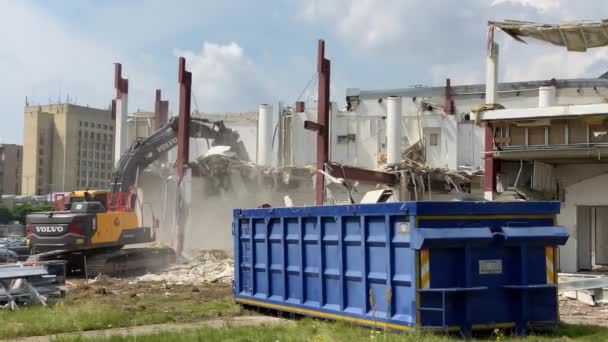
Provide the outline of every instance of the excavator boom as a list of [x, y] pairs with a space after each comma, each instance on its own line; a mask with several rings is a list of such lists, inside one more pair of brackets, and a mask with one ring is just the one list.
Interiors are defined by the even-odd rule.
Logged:
[[[127, 192], [134, 186], [138, 173], [155, 161], [163, 154], [174, 148], [177, 144], [177, 117], [173, 117], [162, 127], [147, 138], [136, 140], [131, 146], [128, 151], [123, 154], [116, 166], [112, 174], [110, 189], [111, 192]], [[189, 136], [192, 138], [201, 138], [213, 141], [211, 146], [229, 146], [239, 159], [248, 161], [249, 157], [243, 142], [239, 140], [239, 134], [231, 129], [226, 127], [222, 121], [213, 122], [205, 119], [192, 118], [190, 124], [190, 129]]]

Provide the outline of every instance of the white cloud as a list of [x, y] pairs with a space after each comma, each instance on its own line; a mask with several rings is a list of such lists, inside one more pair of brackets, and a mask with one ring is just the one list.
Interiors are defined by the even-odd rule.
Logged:
[[173, 54], [185, 57], [187, 62], [187, 69], [193, 73], [193, 92], [201, 112], [228, 111], [237, 111], [255, 108], [258, 104], [271, 96], [270, 80], [265, 77], [265, 73], [246, 55], [242, 47], [234, 42], [222, 45], [208, 42], [204, 42], [200, 52], [176, 49]]
[[[0, 36], [0, 75], [2, 75], [2, 95], [3, 105], [6, 111], [2, 114], [4, 123], [2, 127], [11, 127], [1, 131], [0, 136], [6, 141], [19, 142], [22, 132], [23, 108], [25, 97], [36, 103], [47, 103], [50, 96], [54, 101], [62, 93], [64, 98], [68, 92], [73, 100], [76, 96], [80, 103], [100, 105], [98, 98], [105, 93], [108, 97], [103, 106], [109, 105], [112, 83], [112, 49], [99, 46], [67, 30], [52, 18], [35, 7], [22, 2], [0, 2], [0, 31], [5, 33]], [[107, 77], [104, 73], [104, 62], [108, 68]], [[108, 84], [106, 92], [102, 84]]]
[[26, 95], [30, 104], [45, 104], [58, 101], [59, 96], [63, 102], [69, 93], [71, 101], [100, 108], [107, 108], [114, 94], [113, 83], [113, 63], [122, 62], [124, 75], [130, 79], [130, 109], [134, 111], [139, 107], [149, 109], [153, 105], [154, 89], [161, 85], [158, 77], [146, 71], [153, 69], [154, 62], [148, 59], [146, 55], [128, 55], [122, 50], [98, 40], [94, 40], [82, 32], [72, 30], [61, 21], [35, 5], [26, 2], [4, 1], [0, 3], [0, 32], [9, 33], [0, 35], [0, 74], [3, 81], [0, 95], [5, 111], [1, 115], [4, 123], [0, 129], [0, 138], [5, 142], [21, 143], [23, 128], [23, 109]]
[[500, 5], [501, 4], [508, 3], [525, 7], [531, 7], [543, 12], [560, 8], [561, 3], [560, 0], [494, 0], [491, 5], [492, 6]]
[[[352, 50], [353, 56], [373, 60], [375, 64], [382, 64], [395, 70], [409, 70], [417, 79], [406, 79], [403, 84], [432, 82], [441, 85], [448, 76], [455, 84], [484, 82], [486, 21], [509, 19], [553, 23], [570, 20], [589, 19], [608, 10], [608, 2], [599, 0], [591, 1], [527, 0], [462, 0], [454, 3], [436, 0], [413, 1], [347, 0], [305, 0], [303, 4], [303, 16], [308, 22], [324, 25], [342, 44]], [[496, 39], [501, 43], [500, 69], [502, 81], [517, 81], [549, 78], [596, 77], [603, 73], [602, 65], [608, 65], [604, 49], [594, 49], [585, 54], [570, 53], [562, 49], [532, 41], [526, 46], [499, 32]]]
[[[520, 59], [515, 63], [510, 63], [510, 56], [505, 56], [501, 57], [501, 76], [503, 81], [514, 81], [561, 78], [598, 77], [606, 71], [605, 65], [608, 65], [608, 51], [605, 49], [597, 49], [591, 50], [586, 53], [580, 53], [568, 52], [561, 48], [546, 47], [542, 49], [533, 49], [536, 53], [534, 57], [525, 62]], [[528, 47], [524, 45], [517, 47], [524, 50]], [[516, 51], [510, 51], [509, 55], [514, 55]]]
[[404, 1], [393, 0], [387, 1], [363, 0], [358, 1], [338, 0], [334, 1], [314, 0], [304, 1], [303, 15], [306, 20], [315, 21], [320, 18], [334, 23], [339, 36], [354, 42], [362, 48], [375, 48], [382, 47], [394, 40], [404, 33], [405, 26], [401, 22], [402, 9], [406, 7]]

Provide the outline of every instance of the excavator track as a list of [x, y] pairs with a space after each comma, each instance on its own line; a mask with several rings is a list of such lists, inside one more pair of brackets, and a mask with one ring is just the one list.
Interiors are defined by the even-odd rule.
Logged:
[[31, 255], [26, 262], [33, 263], [54, 260], [63, 260], [67, 261], [68, 273], [72, 275], [85, 275], [89, 277], [93, 277], [101, 274], [112, 276], [125, 276], [159, 271], [175, 263], [176, 259], [176, 255], [173, 249], [166, 247], [145, 247], [143, 248], [105, 249], [96, 249], [73, 251], [56, 251]]
[[169, 248], [127, 248], [99, 254], [88, 256], [86, 260], [86, 268], [88, 276], [95, 276], [99, 274], [103, 274], [116, 276], [123, 275], [144, 274], [142, 273], [159, 271], [174, 263], [176, 259], [175, 252]]

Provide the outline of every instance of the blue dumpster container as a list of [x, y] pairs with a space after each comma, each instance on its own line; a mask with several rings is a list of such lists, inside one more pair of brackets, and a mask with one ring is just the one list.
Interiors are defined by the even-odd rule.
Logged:
[[555, 226], [555, 216], [559, 211], [559, 202], [403, 202], [362, 205], [245, 209], [235, 209], [233, 215], [235, 270], [234, 293], [237, 302], [248, 305], [396, 330], [410, 330], [416, 328], [458, 331], [468, 335], [475, 329], [512, 328], [523, 334], [531, 327], [541, 325], [554, 325], [559, 322], [557, 290], [557, 246], [566, 243], [569, 234], [564, 228]]

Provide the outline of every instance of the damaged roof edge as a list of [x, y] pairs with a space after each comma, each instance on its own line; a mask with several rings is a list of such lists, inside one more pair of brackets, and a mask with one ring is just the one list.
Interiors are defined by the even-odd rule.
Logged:
[[[431, 96], [445, 96], [445, 86], [436, 86], [434, 87], [408, 88], [376, 90], [362, 90], [358, 88], [347, 88], [346, 93], [346, 101], [356, 98], [363, 99], [371, 99], [384, 98], [390, 96], [412, 97]], [[604, 78], [583, 78], [579, 79], [557, 79], [557, 88], [583, 88], [604, 87], [608, 88], [608, 79]], [[550, 84], [550, 80], [540, 80], [536, 81], [512, 82], [498, 83], [499, 91], [520, 91], [539, 88]], [[477, 84], [473, 85], [451, 85], [451, 92], [453, 96], [466, 95], [478, 95], [485, 94], [485, 84]]]

